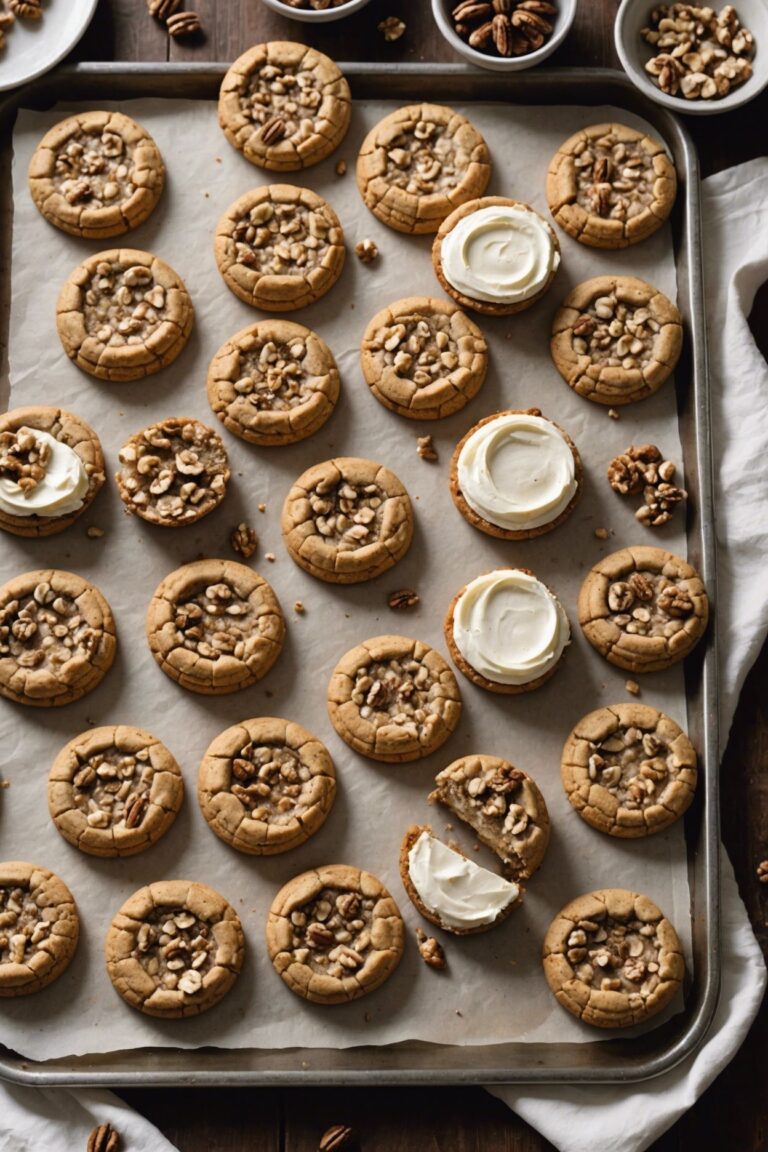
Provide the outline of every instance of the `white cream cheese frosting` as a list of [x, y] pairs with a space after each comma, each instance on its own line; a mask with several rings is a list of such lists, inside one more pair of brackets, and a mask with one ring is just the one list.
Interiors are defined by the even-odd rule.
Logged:
[[424, 830], [408, 851], [408, 868], [410, 879], [423, 904], [447, 926], [465, 930], [491, 924], [519, 895], [519, 886], [465, 858]]
[[24, 491], [11, 477], [0, 477], [0, 510], [10, 516], [29, 516], [34, 515], [51, 518], [72, 513], [82, 507], [89, 488], [89, 479], [82, 460], [71, 447], [42, 430], [25, 428], [37, 441], [50, 446], [50, 455], [44, 476], [31, 491]]
[[453, 637], [458, 650], [469, 665], [487, 679], [502, 684], [523, 685], [542, 676], [555, 666], [570, 641], [570, 628], [566, 614], [558, 600], [536, 577], [518, 569], [499, 569], [478, 577], [467, 585], [454, 607]]
[[461, 218], [441, 241], [440, 256], [443, 274], [454, 289], [466, 296], [491, 303], [508, 304], [526, 301], [541, 291], [560, 264], [560, 256], [552, 230], [534, 210], [522, 205], [495, 205], [479, 209]]
[[457, 464], [458, 483], [466, 503], [483, 519], [502, 528], [515, 531], [539, 527], [552, 522], [568, 507], [577, 491], [574, 455], [564, 436], [552, 422], [542, 417], [523, 413], [504, 413], [475, 430], [462, 447]]

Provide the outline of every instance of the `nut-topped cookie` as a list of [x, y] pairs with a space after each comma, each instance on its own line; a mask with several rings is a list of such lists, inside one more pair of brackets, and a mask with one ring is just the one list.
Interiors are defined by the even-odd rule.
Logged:
[[351, 97], [348, 83], [336, 65], [328, 56], [306, 45], [287, 41], [274, 41], [253, 46], [230, 65], [221, 86], [218, 106], [219, 122], [231, 144], [254, 165], [276, 172], [295, 171], [320, 162], [336, 148], [347, 132], [351, 114]]
[[338, 368], [330, 349], [316, 333], [300, 324], [278, 318], [264, 320], [241, 330], [218, 350], [209, 367], [207, 381], [208, 400], [215, 414], [228, 430], [242, 439], [261, 446], [278, 446], [299, 442], [319, 430], [332, 414], [339, 396], [340, 384]]
[[457, 206], [482, 195], [490, 177], [490, 155], [483, 137], [467, 118], [442, 105], [423, 103], [403, 107], [385, 116], [366, 136], [357, 159], [357, 183], [366, 206], [385, 224], [399, 231], [414, 234], [436, 232], [440, 224]]
[[618, 249], [641, 241], [657, 230], [670, 214], [676, 195], [677, 183], [675, 167], [661, 143], [640, 131], [620, 124], [601, 123], [584, 128], [569, 137], [559, 148], [548, 168], [546, 190], [549, 207], [557, 223], [579, 242], [593, 247]]
[[57, 829], [66, 840], [85, 853], [101, 857], [123, 857], [142, 852], [163, 836], [173, 823], [183, 800], [184, 786], [180, 768], [168, 749], [151, 734], [141, 729], [124, 725], [110, 725], [90, 729], [70, 741], [58, 754], [52, 766], [48, 781], [48, 807]]
[[469, 754], [451, 763], [435, 777], [436, 786], [428, 799], [446, 805], [453, 814], [473, 828], [481, 842], [487, 845], [501, 859], [506, 874], [517, 880], [528, 879], [541, 865], [549, 842], [550, 828], [549, 815], [543, 795], [535, 782], [529, 775], [502, 758], [484, 754]]
[[348, 865], [326, 865], [301, 874], [287, 883], [276, 896], [270, 908], [266, 930], [268, 952], [275, 969], [292, 992], [314, 1003], [329, 1004], [345, 1003], [374, 991], [390, 976], [400, 962], [404, 947], [404, 927], [397, 905], [381, 882], [370, 873]]
[[113, 249], [88, 256], [70, 275], [62, 289], [57, 304], [57, 328], [65, 353], [84, 371], [98, 378], [113, 381], [132, 381], [158, 372], [177, 358], [186, 344], [193, 326], [193, 309], [190, 297], [181, 279], [169, 265], [150, 253], [133, 249]]
[[442, 745], [456, 728], [461, 714], [461, 697], [455, 676], [441, 655], [425, 643], [401, 636], [385, 635], [370, 639], [347, 652], [336, 666], [328, 688], [328, 711], [335, 730], [350, 747], [371, 759], [393, 763], [412, 761], [429, 755]]
[[280, 605], [271, 586], [252, 569], [232, 561], [211, 559], [192, 562], [177, 569], [164, 579], [155, 591], [147, 613], [147, 635], [151, 651], [163, 672], [185, 688], [204, 695], [225, 694], [247, 687], [266, 675], [281, 652], [285, 633], [285, 625]]
[[703, 583], [694, 569], [684, 560], [661, 548], [634, 545], [603, 558], [591, 570], [582, 584], [578, 601], [579, 622], [586, 637], [596, 650], [614, 665], [636, 673], [663, 670], [687, 656], [706, 631], [709, 611], [708, 600]]
[[466, 314], [453, 302], [427, 297], [409, 297], [393, 303], [376, 314], [366, 328], [361, 347], [361, 364], [364, 377], [376, 399], [386, 407], [400, 415], [415, 419], [439, 419], [460, 410], [477, 394], [485, 379], [488, 361], [488, 347], [482, 332]]
[[676, 722], [657, 709], [634, 702], [609, 706], [589, 713], [580, 720], [567, 738], [561, 759], [561, 778], [570, 803], [587, 823], [604, 833], [621, 838], [638, 838], [663, 830], [684, 814], [693, 799], [697, 779], [696, 754], [691, 742]]
[[74, 702], [97, 686], [112, 664], [116, 649], [115, 625], [109, 605], [98, 589], [76, 574], [56, 569], [31, 571], [16, 577], [0, 587], [0, 695], [21, 704], [39, 707], [50, 707]]
[[632, 276], [599, 276], [579, 284], [571, 291], [554, 317], [550, 347], [553, 360], [561, 376], [575, 391], [589, 400], [608, 405], [628, 404], [654, 394], [673, 372], [682, 350], [682, 321], [679, 311], [669, 299], [645, 281]]
[[197, 1015], [217, 1004], [231, 988], [241, 970], [244, 958], [245, 942], [239, 917], [223, 896], [205, 884], [182, 880], [167, 880], [148, 885], [134, 893], [122, 906], [112, 921], [105, 943], [107, 973], [115, 989], [130, 1006], [149, 1016], [173, 1019]]
[[127, 510], [154, 524], [164, 527], [177, 527], [195, 522], [215, 509], [224, 498], [231, 473], [226, 448], [217, 432], [191, 417], [170, 417], [153, 424], [130, 437], [119, 451], [120, 471], [115, 474], [118, 490]]
[[54, 874], [45, 868], [22, 862], [2, 862], [0, 866], [0, 998], [21, 996], [40, 991], [63, 973], [73, 958], [79, 938], [79, 917], [73, 896], [65, 884]]
[[118, 111], [91, 111], [72, 116], [58, 123], [46, 133], [32, 156], [28, 177], [33, 202], [48, 222], [70, 234], [91, 239], [106, 238], [122, 234], [140, 225], [152, 212], [162, 193], [165, 180], [165, 169], [158, 147], [149, 133], [133, 119]]
[[391, 568], [407, 551], [413, 536], [413, 511], [407, 492], [393, 472], [376, 462], [354, 457], [339, 457], [311, 467], [295, 481], [284, 502], [282, 513], [282, 533], [288, 551], [294, 561], [312, 575], [327, 582], [345, 584], [369, 580]]
[[87, 510], [105, 481], [104, 460], [101, 444], [94, 430], [81, 418], [60, 408], [40, 405], [18, 408], [0, 416], [0, 528], [18, 536], [33, 537], [53, 535], [65, 529]]
[[337, 215], [326, 201], [309, 189], [286, 184], [263, 185], [245, 194], [233, 203], [218, 223], [214, 242], [215, 259], [222, 277], [232, 292], [247, 304], [265, 311], [287, 312], [308, 306], [328, 292], [341, 274], [345, 257], [344, 236]]
[[203, 814], [212, 830], [231, 847], [255, 855], [272, 855], [287, 851], [303, 843], [321, 827], [330, 812], [336, 793], [335, 771], [332, 759], [324, 745], [299, 724], [275, 717], [260, 717], [243, 721], [219, 734], [208, 748], [201, 764], [198, 780], [198, 797]]
[[622, 889], [604, 889], [578, 897], [567, 904], [549, 926], [543, 946], [543, 967], [548, 984], [561, 1006], [588, 1024], [604, 1028], [620, 1028], [642, 1023], [664, 1009], [681, 988], [685, 967], [680, 942], [672, 925], [650, 898]]

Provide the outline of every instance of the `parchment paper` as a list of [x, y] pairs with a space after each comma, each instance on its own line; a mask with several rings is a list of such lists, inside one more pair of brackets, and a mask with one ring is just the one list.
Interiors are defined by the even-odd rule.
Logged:
[[[150, 1045], [306, 1047], [420, 1040], [464, 1044], [595, 1040], [596, 1034], [561, 1010], [547, 988], [539, 962], [540, 943], [551, 917], [573, 896], [601, 886], [624, 886], [648, 893], [675, 923], [689, 953], [689, 895], [681, 824], [645, 841], [622, 843], [589, 829], [569, 806], [559, 781], [559, 761], [564, 737], [585, 711], [626, 699], [626, 674], [603, 661], [585, 642], [576, 623], [576, 593], [587, 568], [602, 555], [630, 542], [658, 542], [685, 556], [682, 515], [655, 536], [634, 521], [633, 502], [617, 498], [605, 480], [605, 464], [632, 442], [656, 441], [675, 462], [681, 460], [673, 386], [621, 412], [620, 421], [571, 392], [554, 369], [547, 351], [551, 317], [573, 283], [602, 272], [638, 273], [674, 298], [677, 289], [669, 229], [618, 255], [581, 247], [561, 232], [563, 266], [544, 302], [514, 318], [477, 318], [492, 345], [489, 378], [469, 408], [444, 421], [415, 424], [386, 411], [370, 395], [359, 370], [358, 347], [367, 320], [386, 303], [412, 293], [441, 295], [429, 259], [430, 238], [406, 238], [378, 223], [360, 202], [353, 163], [365, 131], [395, 104], [357, 106], [348, 138], [332, 158], [297, 178], [327, 197], [340, 215], [349, 245], [345, 274], [327, 297], [294, 318], [318, 330], [337, 356], [344, 388], [336, 414], [314, 438], [289, 448], [258, 449], [223, 432], [234, 469], [231, 490], [220, 508], [197, 525], [169, 532], [125, 515], [111, 480], [88, 514], [61, 536], [37, 542], [2, 536], [2, 578], [48, 564], [74, 570], [96, 583], [112, 605], [118, 625], [119, 655], [102, 685], [78, 704], [42, 712], [0, 700], [1, 773], [11, 784], [0, 796], [0, 859], [31, 859], [56, 871], [70, 885], [81, 910], [83, 935], [76, 958], [63, 978], [39, 996], [0, 1001], [1, 1041], [33, 1059]], [[225, 339], [260, 316], [229, 293], [216, 271], [211, 242], [216, 219], [238, 195], [265, 179], [225, 142], [212, 103], [141, 100], [120, 105], [154, 134], [168, 166], [168, 189], [150, 221], [117, 243], [153, 250], [182, 274], [196, 306], [196, 326], [188, 347], [172, 367], [141, 383], [107, 385], [80, 373], [64, 356], [53, 325], [56, 295], [73, 265], [103, 244], [66, 237], [41, 219], [26, 192], [26, 167], [37, 140], [66, 110], [20, 114], [15, 134], [10, 405], [55, 402], [84, 416], [101, 436], [111, 475], [123, 440], [154, 419], [181, 413], [213, 423], [204, 389], [207, 364]], [[361, 759], [338, 739], [325, 713], [326, 686], [336, 661], [351, 645], [376, 634], [401, 631], [443, 648], [442, 617], [457, 587], [486, 569], [505, 564], [529, 566], [559, 594], [574, 626], [573, 643], [557, 676], [536, 693], [508, 698], [487, 694], [459, 676], [465, 707], [459, 730], [437, 754], [416, 764], [388, 766]], [[420, 961], [412, 937], [419, 918], [402, 890], [397, 864], [400, 840], [409, 822], [429, 822], [441, 834], [450, 815], [425, 803], [435, 774], [452, 759], [475, 750], [499, 754], [533, 774], [545, 794], [553, 824], [551, 846], [541, 871], [528, 883], [524, 906], [495, 931], [462, 939], [444, 936], [450, 969], [437, 975]], [[289, 622], [286, 648], [268, 678], [243, 693], [208, 699], [185, 692], [165, 677], [153, 662], [144, 637], [144, 613], [155, 585], [173, 568], [200, 555], [229, 556], [228, 533], [242, 518], [257, 526], [262, 544], [252, 563], [274, 586]], [[242, 916], [248, 944], [246, 968], [221, 1005], [196, 1020], [157, 1022], [128, 1009], [111, 989], [103, 964], [103, 938], [113, 914], [136, 887], [173, 876], [203, 880], [225, 894]], [[281, 984], [266, 955], [263, 924], [277, 887], [312, 865], [344, 861], [370, 869], [390, 887], [408, 923], [408, 946], [401, 967], [382, 989], [362, 1001], [329, 1009], [305, 1004]], [[196, 772], [203, 753], [217, 732], [244, 717], [279, 715], [300, 721], [327, 744], [338, 768], [339, 799], [324, 828], [299, 850], [271, 859], [249, 858], [230, 849], [208, 829], [196, 803]], [[48, 817], [47, 772], [59, 747], [89, 725], [110, 722], [141, 725], [165, 741], [182, 765], [188, 794], [175, 826], [155, 848], [128, 860], [99, 860], [80, 854], [59, 836]], [[580, 447], [586, 470], [584, 497], [566, 525], [529, 544], [495, 541], [470, 528], [451, 504], [447, 480], [451, 448], [472, 424], [495, 409], [533, 405], [562, 424]], [[417, 514], [414, 544], [398, 567], [372, 583], [341, 589], [316, 581], [293, 565], [279, 538], [279, 509], [291, 483], [306, 466], [336, 454], [366, 455], [389, 465], [407, 485]], [[543, 182], [548, 160], [563, 139], [581, 125], [615, 117], [639, 124], [623, 110], [475, 105], [465, 110], [488, 139], [495, 167], [489, 193], [517, 196], [547, 214]], [[686, 724], [682, 674], [679, 668], [642, 679], [642, 698]], [[410, 614], [388, 610], [387, 593], [406, 586], [418, 590], [422, 604]], [[426, 463], [416, 455], [416, 435], [431, 432], [440, 453], [439, 464]], [[362, 266], [351, 249], [364, 236], [375, 239], [382, 257]], [[475, 838], [457, 825], [451, 834], [471, 851]], [[613, 530], [608, 543], [593, 537], [598, 525]], [[105, 529], [100, 540], [85, 537], [91, 524]], [[493, 868], [497, 861], [484, 848], [476, 857]], [[334, 174], [339, 157], [347, 160], [347, 176]], [[307, 606], [302, 618], [291, 610], [296, 598]]]

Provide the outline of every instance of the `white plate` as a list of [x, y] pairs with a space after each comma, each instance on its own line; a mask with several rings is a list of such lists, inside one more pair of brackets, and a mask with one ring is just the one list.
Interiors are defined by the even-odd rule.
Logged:
[[6, 30], [6, 45], [0, 56], [0, 92], [16, 87], [50, 70], [66, 56], [82, 37], [94, 14], [98, 0], [49, 0], [44, 6], [44, 14], [41, 20], [33, 21], [17, 18], [12, 26]]

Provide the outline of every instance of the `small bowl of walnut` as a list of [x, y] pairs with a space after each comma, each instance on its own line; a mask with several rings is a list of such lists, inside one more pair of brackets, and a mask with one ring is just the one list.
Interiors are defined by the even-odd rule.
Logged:
[[705, 6], [688, 3], [654, 3], [643, 0], [623, 0], [614, 25], [616, 49], [625, 70], [637, 88], [654, 101], [681, 114], [708, 115], [729, 111], [750, 101], [768, 85], [768, 4], [763, 0], [737, 0], [736, 4]]
[[483, 68], [499, 71], [516, 71], [530, 68], [550, 56], [566, 37], [576, 14], [577, 0], [432, 0], [432, 11], [438, 27], [446, 41], [469, 62]]
[[301, 22], [312, 23], [321, 23], [335, 21], [357, 12], [366, 6], [371, 0], [262, 0], [266, 7], [275, 12]]

